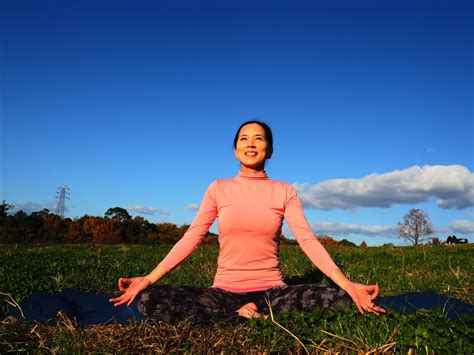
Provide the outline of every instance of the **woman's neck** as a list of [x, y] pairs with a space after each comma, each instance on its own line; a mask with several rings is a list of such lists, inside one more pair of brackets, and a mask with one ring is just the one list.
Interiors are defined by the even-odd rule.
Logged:
[[268, 177], [265, 171], [259, 171], [252, 173], [246, 173], [240, 170], [237, 177], [240, 179], [255, 180], [268, 180]]
[[247, 167], [242, 165], [241, 168], [240, 172], [244, 174], [260, 174], [265, 173], [264, 165], [260, 167], [254, 168]]

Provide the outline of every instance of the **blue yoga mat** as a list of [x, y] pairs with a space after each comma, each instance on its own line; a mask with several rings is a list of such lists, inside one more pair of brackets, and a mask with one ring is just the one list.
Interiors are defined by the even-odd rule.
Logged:
[[378, 305], [384, 308], [389, 308], [401, 314], [408, 314], [415, 313], [422, 309], [430, 310], [439, 309], [448, 319], [458, 319], [463, 315], [474, 312], [474, 306], [453, 298], [440, 295], [433, 291], [426, 291], [422, 292], [418, 292], [406, 293], [401, 295], [381, 297], [373, 301]]
[[[24, 320], [28, 322], [45, 322], [49, 320], [55, 320], [59, 311], [64, 312], [69, 318], [74, 319], [80, 324], [85, 325], [106, 323], [112, 321], [123, 323], [132, 320], [139, 320], [145, 318], [137, 309], [138, 298], [129, 306], [123, 305], [115, 308], [108, 300], [117, 295], [107, 294], [95, 294], [73, 289], [67, 289], [54, 295], [43, 292], [37, 292], [22, 301], [20, 305], [25, 316]], [[451, 319], [457, 319], [466, 314], [474, 312], [474, 306], [453, 298], [440, 295], [433, 291], [407, 293], [396, 296], [380, 297], [374, 302], [379, 306], [391, 309], [402, 314], [414, 313], [421, 309], [433, 310], [438, 309]], [[9, 313], [17, 318], [22, 318], [18, 309], [14, 309]]]
[[[30, 297], [26, 298], [21, 302], [20, 306], [27, 322], [45, 322], [50, 319], [54, 320], [60, 310], [71, 319], [75, 319], [80, 324], [84, 325], [97, 324], [101, 324], [113, 321], [124, 323], [130, 320], [139, 320], [144, 317], [137, 309], [138, 298], [129, 306], [124, 305], [116, 307], [107, 300], [118, 295], [110, 294], [95, 294], [73, 289], [67, 289], [54, 295], [51, 295], [43, 291], [33, 293]], [[20, 320], [21, 316], [19, 309], [14, 309], [9, 313]]]

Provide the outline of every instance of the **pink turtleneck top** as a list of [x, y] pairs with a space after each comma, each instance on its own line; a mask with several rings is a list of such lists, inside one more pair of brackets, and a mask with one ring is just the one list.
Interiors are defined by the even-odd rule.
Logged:
[[197, 248], [217, 216], [220, 248], [217, 270], [212, 287], [219, 288], [232, 292], [247, 292], [264, 290], [276, 286], [284, 286], [280, 269], [279, 248], [279, 241], [283, 219], [285, 219], [301, 248], [315, 265], [324, 273], [328, 275], [338, 268], [325, 249], [313, 234], [305, 218], [300, 200], [292, 186], [288, 183], [268, 179], [266, 173], [248, 174], [240, 172], [235, 178], [218, 180], [211, 183], [206, 192], [196, 216], [186, 233], [175, 245], [160, 264], [164, 268], [168, 271], [172, 270], [190, 255]]

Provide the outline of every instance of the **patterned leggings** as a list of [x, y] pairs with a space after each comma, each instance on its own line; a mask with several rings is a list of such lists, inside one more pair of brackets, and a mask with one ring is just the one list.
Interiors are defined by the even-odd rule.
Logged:
[[229, 319], [237, 315], [236, 311], [244, 305], [251, 302], [256, 303], [258, 313], [269, 314], [269, 303], [274, 313], [287, 312], [293, 310], [307, 310], [317, 307], [324, 309], [336, 309], [350, 306], [352, 301], [345, 291], [335, 287], [313, 284], [301, 284], [273, 288], [263, 291], [240, 293], [234, 293], [216, 288], [202, 288], [186, 286], [166, 285], [153, 286], [146, 289], [141, 293], [137, 309], [146, 316], [168, 322], [176, 322], [181, 320], [190, 319], [197, 323]]

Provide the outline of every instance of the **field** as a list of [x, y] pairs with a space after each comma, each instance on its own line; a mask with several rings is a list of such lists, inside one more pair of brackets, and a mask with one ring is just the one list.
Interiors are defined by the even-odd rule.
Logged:
[[[151, 320], [118, 324], [78, 327], [70, 320], [60, 315], [56, 325], [26, 325], [7, 318], [0, 323], [0, 353], [28, 351], [61, 352], [153, 352], [226, 352], [255, 351], [259, 352], [328, 351], [380, 352], [387, 351], [441, 351], [473, 353], [474, 319], [471, 315], [461, 320], [447, 320], [440, 311], [422, 312], [416, 315], [399, 315], [391, 311], [386, 316], [361, 315], [354, 308], [336, 312], [316, 310], [304, 313], [299, 312], [277, 315], [272, 319], [243, 320], [197, 326], [187, 322], [172, 325]], [[0, 290], [2, 294], [0, 309], [2, 320], [14, 301], [18, 302], [35, 291], [42, 290], [53, 293], [69, 287], [98, 293], [115, 291], [117, 277], [147, 274], [167, 252], [170, 246], [118, 245], [13, 245], [0, 247]], [[452, 296], [474, 304], [474, 245], [460, 246], [385, 247], [369, 248], [338, 247], [328, 249], [336, 262], [350, 279], [363, 283], [379, 283], [382, 295], [393, 295], [409, 291], [434, 290], [442, 294]], [[215, 271], [218, 248], [213, 245], [203, 245], [181, 266], [161, 282], [185, 285], [210, 286]], [[289, 283], [328, 282], [311, 264], [296, 245], [283, 245], [281, 250], [282, 270]]]

